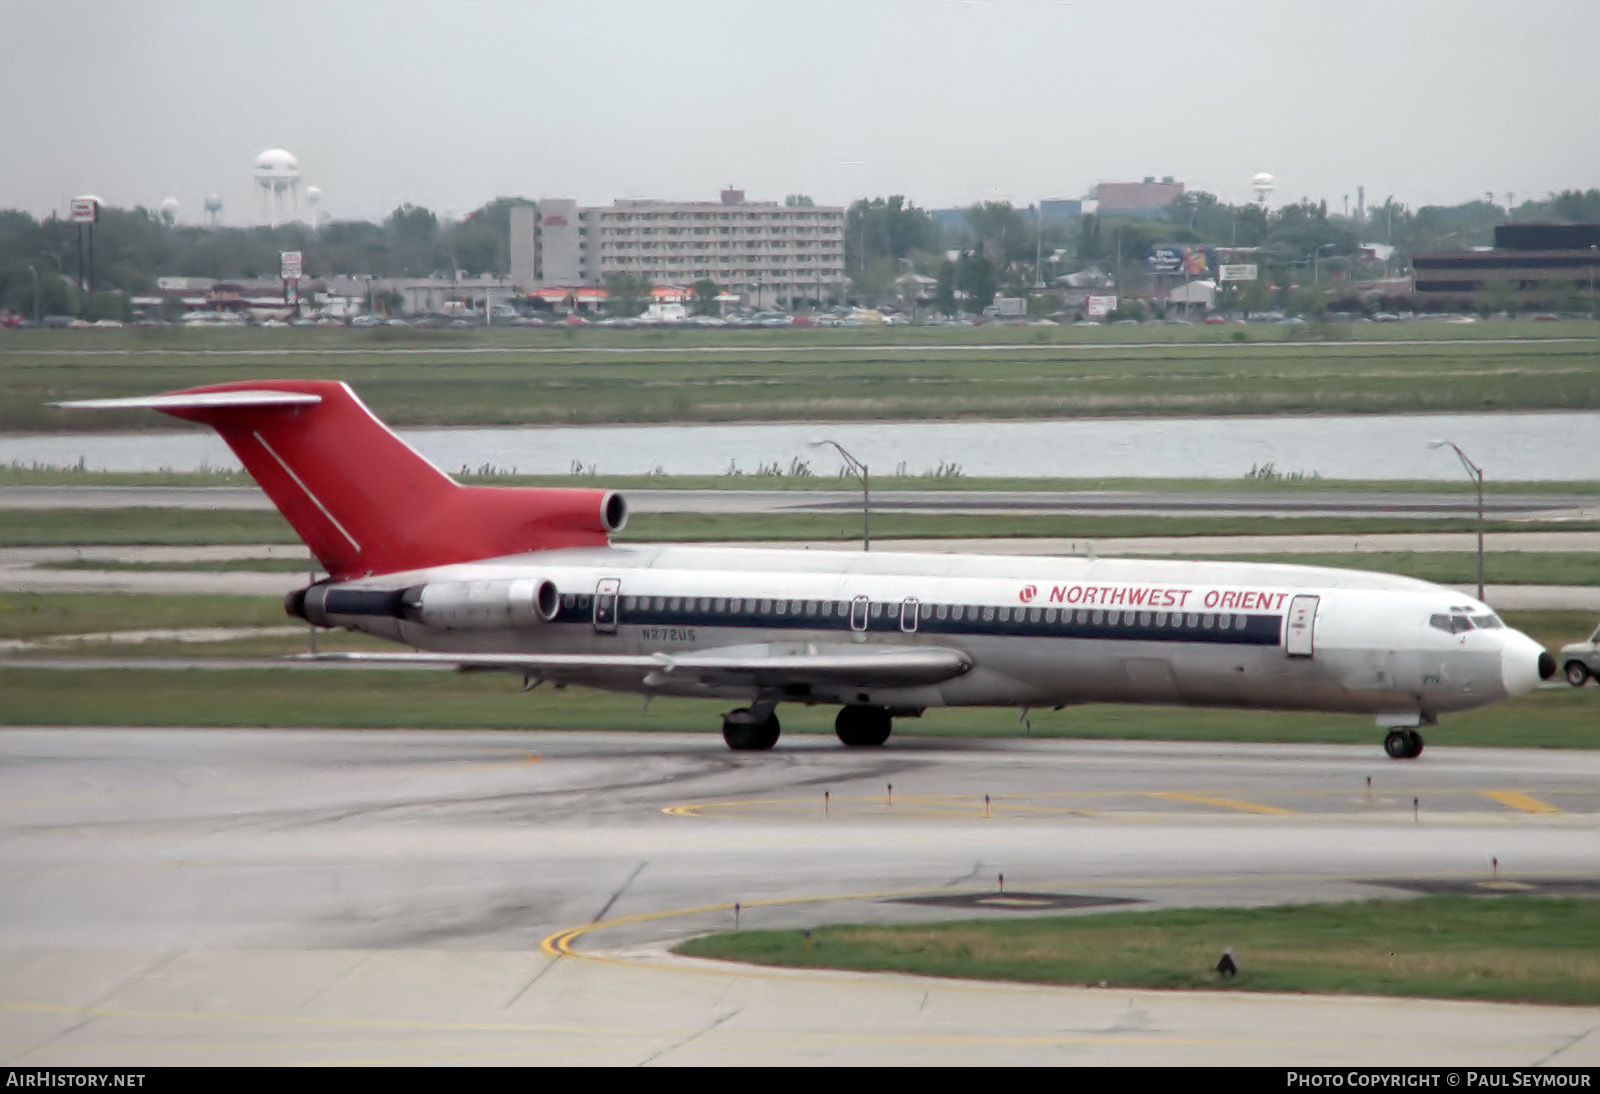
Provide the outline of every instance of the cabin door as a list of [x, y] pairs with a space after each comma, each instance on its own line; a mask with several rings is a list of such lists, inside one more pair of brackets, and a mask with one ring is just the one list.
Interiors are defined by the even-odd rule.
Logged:
[[1312, 657], [1314, 653], [1314, 632], [1315, 618], [1319, 603], [1319, 595], [1295, 595], [1290, 602], [1285, 628], [1284, 644], [1287, 655], [1293, 657]]
[[620, 579], [603, 579], [598, 582], [595, 594], [593, 620], [595, 631], [602, 634], [614, 634], [617, 628]]

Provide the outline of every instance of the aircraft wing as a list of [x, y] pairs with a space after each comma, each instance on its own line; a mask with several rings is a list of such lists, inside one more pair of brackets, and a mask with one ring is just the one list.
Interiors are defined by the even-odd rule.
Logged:
[[808, 684], [867, 687], [904, 687], [937, 683], [965, 673], [973, 666], [970, 658], [960, 651], [941, 647], [826, 645], [806, 643], [762, 643], [674, 653], [660, 652], [644, 655], [509, 653], [329, 653], [300, 655], [299, 660], [380, 665], [454, 666], [467, 671], [506, 671], [544, 680], [580, 682], [598, 676], [636, 675], [646, 687], [686, 679], [703, 684], [769, 686]]

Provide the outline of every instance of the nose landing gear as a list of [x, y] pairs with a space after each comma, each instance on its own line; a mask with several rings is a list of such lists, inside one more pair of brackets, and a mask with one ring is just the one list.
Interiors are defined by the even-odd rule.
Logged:
[[1413, 759], [1420, 755], [1424, 747], [1422, 735], [1413, 729], [1399, 728], [1390, 731], [1385, 737], [1384, 748], [1387, 755], [1393, 759]]

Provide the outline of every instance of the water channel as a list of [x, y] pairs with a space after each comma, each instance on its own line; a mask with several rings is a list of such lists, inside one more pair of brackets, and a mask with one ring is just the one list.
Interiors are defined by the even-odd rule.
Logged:
[[[819, 475], [834, 476], [841, 462], [835, 453], [812, 444], [825, 438], [839, 442], [878, 474], [927, 474], [956, 465], [968, 477], [1186, 477], [1236, 479], [1261, 466], [1335, 479], [1455, 480], [1465, 473], [1451, 451], [1427, 447], [1435, 439], [1456, 442], [1491, 478], [1503, 481], [1600, 480], [1600, 412], [1031, 421], [949, 421], [422, 429], [401, 430], [406, 441], [445, 471], [491, 469], [529, 474], [565, 474], [579, 467], [596, 475], [756, 473], [765, 466], [789, 473], [797, 460]], [[239, 466], [215, 434], [198, 428], [180, 432], [0, 435], [0, 465], [41, 465], [122, 471], [193, 470]]]

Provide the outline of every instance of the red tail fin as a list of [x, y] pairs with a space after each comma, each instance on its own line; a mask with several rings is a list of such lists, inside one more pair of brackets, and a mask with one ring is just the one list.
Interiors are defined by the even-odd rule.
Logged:
[[214, 427], [335, 580], [393, 572], [555, 547], [605, 545], [627, 517], [621, 496], [599, 490], [464, 487], [433, 466], [379, 421], [345, 383], [332, 381], [263, 381], [212, 385], [152, 398], [93, 401], [81, 405], [145, 406]]

